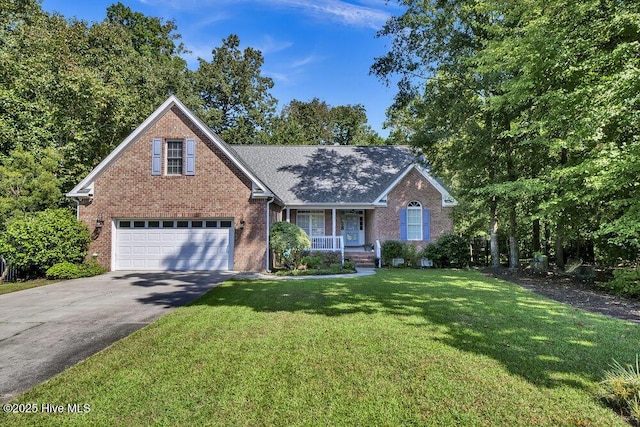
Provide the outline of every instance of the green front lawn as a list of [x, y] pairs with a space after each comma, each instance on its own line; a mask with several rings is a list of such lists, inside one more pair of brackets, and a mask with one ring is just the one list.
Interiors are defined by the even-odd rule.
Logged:
[[89, 404], [89, 414], [0, 414], [0, 425], [153, 425], [465, 425], [576, 425], [581, 426], [626, 425], [623, 420], [593, 397], [596, 386], [613, 359], [631, 363], [639, 350], [640, 327], [558, 304], [511, 284], [472, 272], [428, 270], [382, 270], [372, 277], [284, 281], [234, 280], [225, 282], [192, 305], [180, 309], [19, 398], [15, 402], [58, 405]]
[[30, 280], [22, 282], [5, 282], [0, 285], [0, 295], [23, 290], [47, 285], [59, 282], [59, 280], [36, 279], [38, 280]]

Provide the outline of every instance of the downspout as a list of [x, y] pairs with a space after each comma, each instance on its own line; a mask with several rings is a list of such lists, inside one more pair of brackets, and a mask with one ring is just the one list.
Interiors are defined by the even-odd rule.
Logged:
[[274, 197], [272, 197], [267, 201], [266, 208], [266, 266], [265, 270], [270, 273], [270, 239], [269, 235], [270, 227], [270, 204], [274, 201]]
[[74, 198], [71, 199], [76, 203], [76, 218], [79, 222], [80, 219], [79, 210], [80, 201], [79, 199], [74, 197]]

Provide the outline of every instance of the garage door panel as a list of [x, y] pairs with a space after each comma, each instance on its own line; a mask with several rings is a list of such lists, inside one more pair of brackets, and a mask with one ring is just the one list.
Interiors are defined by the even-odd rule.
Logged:
[[232, 256], [233, 252], [231, 237], [233, 230], [229, 228], [201, 228], [138, 228], [134, 229], [126, 228], [117, 228], [114, 245], [115, 253], [115, 270], [227, 270], [232, 268]]

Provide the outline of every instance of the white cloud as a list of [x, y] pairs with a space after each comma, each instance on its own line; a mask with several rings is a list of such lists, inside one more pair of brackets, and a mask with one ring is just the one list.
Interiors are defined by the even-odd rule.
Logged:
[[289, 48], [293, 46], [293, 42], [285, 40], [275, 40], [272, 36], [268, 35], [264, 35], [261, 41], [257, 44], [255, 48], [260, 51], [265, 55], [275, 53]]
[[390, 15], [379, 7], [372, 7], [354, 4], [338, 0], [258, 0], [264, 3], [270, 3], [275, 6], [279, 5], [291, 7], [302, 10], [305, 13], [322, 19], [327, 18], [343, 24], [353, 26], [368, 27], [378, 29], [386, 22]]
[[306, 14], [323, 20], [328, 19], [344, 25], [380, 29], [390, 16], [393, 7], [381, 0], [362, 0], [357, 4], [339, 0], [199, 0], [138, 0], [143, 4], [155, 6], [161, 6], [177, 10], [194, 12], [201, 11], [213, 6], [221, 7], [225, 5], [241, 3], [257, 3], [273, 7], [285, 7], [299, 10]]

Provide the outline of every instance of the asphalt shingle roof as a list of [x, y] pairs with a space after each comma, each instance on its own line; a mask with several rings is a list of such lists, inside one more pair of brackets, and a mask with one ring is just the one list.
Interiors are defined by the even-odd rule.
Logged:
[[408, 147], [400, 146], [288, 146], [254, 145], [235, 145], [231, 147], [245, 164], [284, 202], [291, 205], [309, 203], [335, 204], [346, 203], [371, 203], [410, 165], [417, 160]]

